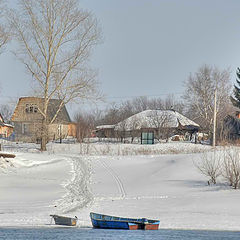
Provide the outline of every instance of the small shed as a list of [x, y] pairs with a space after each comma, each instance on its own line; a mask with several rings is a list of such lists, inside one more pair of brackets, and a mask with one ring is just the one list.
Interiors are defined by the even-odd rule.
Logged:
[[96, 127], [96, 132], [95, 130], [96, 137], [103, 138], [111, 138], [115, 137], [115, 134], [114, 129], [115, 125], [101, 125]]

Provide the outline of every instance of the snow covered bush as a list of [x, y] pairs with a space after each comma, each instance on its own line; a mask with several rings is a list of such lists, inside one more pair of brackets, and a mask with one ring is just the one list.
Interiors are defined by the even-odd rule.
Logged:
[[222, 174], [224, 178], [228, 181], [229, 185], [233, 187], [235, 189], [239, 188], [240, 182], [240, 150], [235, 148], [231, 148], [227, 150], [225, 156], [224, 154], [223, 169]]
[[194, 162], [194, 164], [201, 173], [206, 176], [209, 177], [209, 182], [208, 180], [209, 185], [211, 183], [216, 184], [219, 177], [221, 177], [227, 181], [229, 185], [235, 189], [236, 189], [240, 188], [240, 149], [236, 148], [226, 148], [220, 151], [215, 151], [211, 153], [203, 153], [200, 161]]
[[222, 172], [221, 167], [221, 152], [217, 152], [215, 151], [212, 153], [204, 153], [203, 152], [201, 161], [195, 162], [194, 163], [194, 164], [201, 173], [206, 176], [210, 178], [208, 182], [208, 183], [213, 182], [211, 183], [216, 184], [217, 180], [218, 177], [221, 176]]

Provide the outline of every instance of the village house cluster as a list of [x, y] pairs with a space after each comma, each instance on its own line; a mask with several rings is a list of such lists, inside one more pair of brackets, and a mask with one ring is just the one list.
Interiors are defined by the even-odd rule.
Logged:
[[[99, 140], [118, 141], [131, 143], [136, 142], [143, 144], [153, 144], [157, 141], [172, 139], [173, 140], [201, 140], [204, 136], [199, 133], [201, 130], [201, 126], [174, 110], [158, 110], [146, 110], [136, 114], [114, 125], [103, 125], [97, 126], [91, 130]], [[43, 118], [41, 113], [43, 106], [43, 99], [36, 97], [21, 97], [18, 101], [11, 119], [11, 123], [6, 123], [0, 114], [0, 138], [24, 142], [30, 142], [41, 143], [41, 138], [42, 124]], [[68, 138], [77, 138], [78, 131], [81, 131], [77, 123], [72, 122], [65, 105], [62, 106], [55, 119], [52, 123], [50, 121], [59, 109], [60, 100], [55, 99], [51, 99], [49, 103], [47, 115], [47, 140], [49, 141], [60, 140]], [[240, 115], [239, 112], [235, 116], [227, 116], [224, 122], [224, 125], [228, 132], [229, 137], [232, 139], [238, 139], [240, 133], [239, 129], [240, 123]]]

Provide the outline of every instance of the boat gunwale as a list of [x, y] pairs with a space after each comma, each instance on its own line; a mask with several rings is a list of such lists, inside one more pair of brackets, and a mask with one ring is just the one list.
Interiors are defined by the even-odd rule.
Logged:
[[[98, 221], [107, 221], [120, 222], [124, 222], [138, 224], [160, 224], [160, 221], [159, 220], [155, 220], [143, 218], [137, 219], [119, 217], [108, 215], [100, 214], [91, 212], [90, 214], [90, 218], [95, 220]], [[120, 218], [118, 219], [104, 219], [92, 217], [92, 215], [107, 216], [105, 217], [116, 218]], [[142, 221], [144, 220], [148, 220], [146, 222]], [[149, 222], [150, 221], [152, 222]]]

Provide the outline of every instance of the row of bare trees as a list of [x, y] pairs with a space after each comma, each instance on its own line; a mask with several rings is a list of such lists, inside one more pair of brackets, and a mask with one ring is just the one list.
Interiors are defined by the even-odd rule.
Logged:
[[[221, 70], [216, 67], [214, 67], [207, 65], [202, 65], [194, 74], [190, 74], [188, 79], [184, 83], [185, 90], [181, 99], [177, 99], [170, 95], [164, 99], [158, 98], [139, 97], [125, 101], [119, 104], [113, 104], [103, 111], [96, 111], [92, 114], [96, 116], [93, 125], [115, 124], [135, 114], [148, 109], [173, 109], [185, 115], [197, 123], [201, 126], [201, 131], [207, 132], [210, 137], [211, 136], [213, 127], [214, 105], [214, 93], [217, 89], [217, 104], [216, 108], [217, 122], [217, 136], [219, 141], [224, 140], [227, 134], [227, 130], [224, 126], [224, 120], [226, 116], [234, 113], [234, 108], [230, 100], [230, 96], [232, 90], [230, 73], [229, 69], [225, 69]], [[161, 125], [163, 121], [153, 117], [152, 120], [157, 129], [162, 129]]]
[[240, 188], [240, 150], [237, 148], [228, 148], [221, 151], [215, 151], [212, 153], [204, 153], [200, 161], [195, 161], [194, 163], [195, 165], [202, 174], [209, 178], [208, 184], [212, 183], [216, 184], [219, 177], [223, 178], [227, 181], [229, 185], [235, 189], [236, 189]]
[[[84, 138], [91, 136], [92, 131], [96, 126], [103, 125], [109, 125], [116, 124], [121, 122], [121, 131], [116, 132], [116, 138], [123, 140], [126, 136], [126, 128], [124, 120], [133, 115], [142, 111], [150, 109], [153, 110], [159, 109], [164, 110], [174, 109], [181, 113], [183, 112], [183, 104], [180, 100], [176, 100], [173, 96], [169, 95], [165, 99], [158, 97], [159, 98], [137, 97], [133, 99], [125, 101], [119, 104], [113, 104], [109, 107], [103, 110], [94, 110], [91, 112], [80, 112], [75, 115], [74, 120], [77, 124], [78, 138], [80, 142]], [[155, 136], [160, 138], [161, 134], [165, 134], [164, 130], [168, 121], [167, 116], [160, 116], [156, 114], [156, 116], [152, 116], [149, 120], [153, 126], [162, 133]], [[129, 133], [129, 137], [131, 137], [133, 142], [135, 137], [139, 137], [139, 132], [134, 131], [139, 123], [137, 119], [135, 121], [133, 118], [132, 125], [133, 123], [132, 129]], [[84, 130], [80, 133], [82, 128]]]
[[99, 122], [98, 123], [99, 125], [104, 124], [115, 124], [135, 114], [149, 109], [154, 110], [158, 109], [162, 110], [166, 110], [173, 109], [181, 113], [183, 112], [184, 106], [181, 100], [177, 99], [174, 96], [170, 95], [165, 98], [159, 98], [161, 97], [154, 98], [150, 98], [145, 96], [133, 98], [132, 100], [128, 100], [124, 101], [119, 104], [114, 103], [109, 107], [102, 111], [102, 117], [101, 117]]

